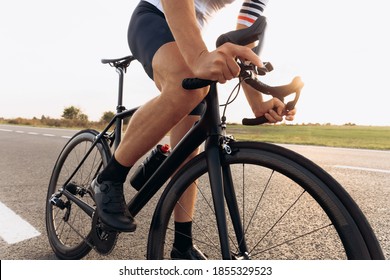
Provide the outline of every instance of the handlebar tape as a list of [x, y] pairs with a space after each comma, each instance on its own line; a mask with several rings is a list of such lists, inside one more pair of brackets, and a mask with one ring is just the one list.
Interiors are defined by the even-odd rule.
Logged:
[[268, 121], [265, 116], [260, 116], [262, 117], [254, 118], [245, 118], [242, 120], [242, 124], [244, 125], [251, 126], [264, 124], [269, 122]]

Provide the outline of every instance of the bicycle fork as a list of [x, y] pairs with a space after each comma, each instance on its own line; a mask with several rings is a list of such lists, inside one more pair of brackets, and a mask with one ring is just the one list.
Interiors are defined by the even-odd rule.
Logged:
[[[241, 220], [233, 184], [233, 183], [230, 167], [223, 165], [221, 158], [221, 149], [219, 143], [220, 136], [210, 136], [206, 144], [207, 148], [205, 149], [209, 176], [215, 213], [216, 217], [222, 255], [222, 259], [230, 259], [234, 258], [247, 259], [249, 258], [248, 252], [244, 236], [244, 232]], [[231, 220], [232, 218], [233, 227], [237, 241], [238, 246], [241, 253], [238, 255], [232, 255], [229, 242], [229, 236], [225, 211], [225, 197]]]
[[[223, 163], [223, 152], [231, 153], [231, 150], [226, 140], [224, 120], [220, 123], [221, 118], [219, 112], [219, 104], [216, 84], [215, 83], [210, 86], [209, 94], [206, 96], [207, 106], [212, 110], [206, 110], [205, 115], [200, 122], [203, 125], [208, 128], [205, 146], [205, 151], [209, 177], [215, 213], [216, 217], [222, 255], [223, 259], [241, 258], [246, 258], [247, 254], [247, 247], [244, 237], [244, 233], [234, 190], [231, 172], [230, 168]], [[232, 256], [229, 241], [229, 236], [225, 211], [225, 196], [229, 212], [232, 220], [235, 233], [241, 254]], [[215, 126], [208, 127], [208, 123], [219, 124]]]

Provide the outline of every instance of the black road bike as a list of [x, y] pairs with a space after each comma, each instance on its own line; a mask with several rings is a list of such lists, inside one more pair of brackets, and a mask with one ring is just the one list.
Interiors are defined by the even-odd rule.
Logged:
[[[210, 90], [205, 100], [206, 108], [201, 118], [142, 187], [128, 203], [128, 210], [135, 217], [161, 188], [165, 186], [156, 206], [150, 223], [146, 259], [167, 259], [172, 248], [174, 231], [173, 220], [173, 209], [180, 204], [179, 199], [189, 186], [195, 182], [198, 189], [196, 208], [193, 220], [193, 231], [194, 243], [211, 259], [385, 259], [382, 251], [370, 225], [356, 203], [337, 181], [320, 167], [308, 159], [288, 149], [270, 143], [237, 141], [226, 133], [225, 110], [221, 119], [216, 82], [187, 78], [182, 85], [188, 89], [210, 85]], [[48, 189], [46, 204], [46, 224], [49, 241], [54, 252], [60, 259], [81, 259], [94, 249], [101, 254], [109, 254], [114, 247], [119, 232], [109, 228], [100, 222], [90, 190], [91, 182], [108, 162], [121, 138], [123, 119], [131, 117], [138, 108], [127, 110], [122, 104], [123, 76], [134, 57], [129, 56], [125, 58], [102, 60], [104, 64], [112, 65], [119, 74], [119, 85], [117, 113], [102, 132], [89, 129], [76, 133], [63, 148], [54, 167]], [[294, 99], [286, 104], [288, 110], [293, 109], [299, 97], [303, 84], [299, 77], [295, 78], [287, 85], [272, 87], [261, 82], [256, 78], [272, 70], [271, 64], [266, 64], [262, 69], [238, 60], [241, 70], [239, 82], [247, 83], [265, 94], [269, 94], [282, 100], [291, 93]], [[226, 33], [219, 37], [217, 46], [227, 42], [243, 45], [262, 39], [266, 20], [260, 17], [252, 27], [243, 30]], [[177, 170], [194, 149], [204, 143], [204, 151]], [[265, 122], [264, 118], [242, 120], [244, 124], [253, 125]]]

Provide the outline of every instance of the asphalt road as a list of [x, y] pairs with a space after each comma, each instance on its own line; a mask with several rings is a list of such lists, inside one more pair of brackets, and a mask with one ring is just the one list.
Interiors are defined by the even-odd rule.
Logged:
[[[48, 183], [53, 166], [58, 155], [65, 143], [76, 131], [72, 130], [0, 125], [0, 216], [12, 217], [12, 222], [16, 223], [20, 221], [16, 230], [25, 227], [24, 234], [19, 235], [12, 232], [12, 227], [5, 226], [5, 222], [0, 224], [0, 259], [39, 259], [43, 260], [56, 259], [47, 241], [44, 219], [46, 193]], [[386, 259], [390, 259], [390, 151], [380, 151], [302, 146], [288, 145], [287, 147], [300, 153], [314, 161], [330, 173], [340, 182], [356, 201], [366, 215], [381, 243]], [[120, 234], [117, 245], [112, 254], [103, 258], [112, 259], [142, 259], [146, 241], [145, 231], [141, 231], [130, 234]], [[136, 219], [147, 228], [147, 209]], [[102, 257], [93, 252], [86, 257], [90, 259], [101, 259]]]

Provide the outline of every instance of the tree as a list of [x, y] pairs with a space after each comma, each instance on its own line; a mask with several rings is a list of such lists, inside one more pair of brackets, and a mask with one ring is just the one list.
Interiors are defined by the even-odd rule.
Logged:
[[115, 113], [111, 111], [106, 111], [106, 113], [105, 111], [100, 119], [100, 122], [105, 123], [106, 123], [110, 122], [115, 115]]
[[72, 106], [68, 107], [66, 107], [63, 112], [62, 116], [64, 119], [75, 120], [77, 119], [81, 111], [79, 108]]
[[82, 113], [81, 109], [74, 106], [70, 106], [65, 108], [62, 115], [63, 118], [69, 120], [79, 120], [84, 122], [88, 121], [88, 117], [86, 114]]
[[86, 114], [80, 113], [77, 118], [79, 120], [83, 122], [88, 122], [88, 116]]

